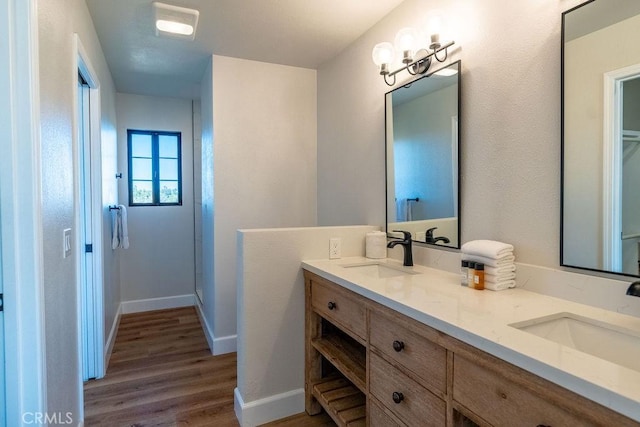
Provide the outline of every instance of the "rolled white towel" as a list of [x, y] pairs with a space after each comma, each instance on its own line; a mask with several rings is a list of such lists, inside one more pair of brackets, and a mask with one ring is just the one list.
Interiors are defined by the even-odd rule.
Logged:
[[512, 280], [502, 281], [498, 283], [494, 283], [486, 282], [486, 279], [485, 282], [485, 286], [484, 284], [485, 289], [488, 289], [494, 291], [498, 291], [516, 287], [516, 284], [515, 280]]
[[461, 250], [464, 253], [491, 258], [501, 258], [505, 256], [513, 255], [514, 246], [513, 245], [501, 242], [490, 240], [473, 240], [462, 245]]
[[504, 281], [514, 280], [516, 276], [517, 275], [513, 272], [500, 275], [494, 275], [486, 274], [486, 270], [485, 273], [485, 283], [491, 283], [498, 284]]
[[485, 264], [487, 266], [499, 268], [504, 267], [508, 267], [514, 263], [515, 259], [515, 255], [510, 255], [497, 259], [463, 253], [462, 255], [462, 259]]
[[499, 276], [505, 274], [511, 273], [516, 271], [516, 265], [512, 263], [503, 266], [497, 267], [485, 266], [485, 275], [490, 275]]

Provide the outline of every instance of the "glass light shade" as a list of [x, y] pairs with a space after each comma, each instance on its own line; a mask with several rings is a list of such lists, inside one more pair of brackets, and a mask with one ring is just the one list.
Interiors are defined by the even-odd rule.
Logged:
[[426, 32], [429, 36], [431, 44], [437, 43], [441, 43], [442, 37], [445, 30], [445, 23], [444, 18], [440, 15], [433, 15], [428, 21], [426, 28]]
[[174, 21], [164, 20], [156, 20], [156, 28], [160, 31], [189, 36], [193, 34], [194, 30], [193, 26], [191, 25]]
[[411, 57], [414, 55], [418, 48], [418, 44], [420, 40], [420, 33], [416, 29], [407, 27], [400, 30], [397, 34], [395, 38], [395, 48], [404, 55], [405, 52], [410, 52]]
[[372, 55], [373, 62], [379, 67], [385, 64], [389, 64], [393, 62], [394, 56], [394, 48], [392, 44], [388, 42], [379, 43], [373, 48]]

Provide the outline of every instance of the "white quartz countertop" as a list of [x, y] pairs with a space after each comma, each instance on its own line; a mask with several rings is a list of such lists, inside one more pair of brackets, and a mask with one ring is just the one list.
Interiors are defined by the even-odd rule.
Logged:
[[[610, 362], [509, 326], [514, 323], [554, 314], [566, 312], [612, 324], [628, 330], [640, 332], [640, 319], [635, 317], [593, 307], [516, 288], [497, 292], [488, 290], [480, 291], [460, 286], [460, 275], [422, 266], [404, 267], [420, 274], [398, 276], [381, 279], [367, 276], [355, 269], [344, 268], [342, 265], [377, 262], [363, 257], [353, 257], [333, 260], [307, 260], [302, 263], [303, 268], [473, 346], [610, 408], [640, 422], [640, 372]], [[401, 262], [388, 259], [378, 261], [398, 267], [402, 266]]]

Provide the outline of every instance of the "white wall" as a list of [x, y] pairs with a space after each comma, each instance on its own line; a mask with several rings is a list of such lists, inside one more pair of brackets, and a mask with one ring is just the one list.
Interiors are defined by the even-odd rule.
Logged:
[[193, 107], [193, 175], [194, 213], [194, 220], [195, 248], [194, 252], [195, 260], [195, 287], [200, 303], [203, 299], [203, 255], [202, 251], [203, 247], [202, 212], [202, 117], [201, 104], [200, 100], [193, 100]]
[[[210, 61], [204, 74], [201, 87], [201, 186], [202, 252], [202, 284], [203, 288], [202, 292], [203, 300], [201, 304], [203, 310], [205, 327], [208, 335], [212, 335], [215, 321], [214, 312], [216, 305], [216, 299], [214, 281], [215, 275], [214, 240], [215, 236], [214, 229], [214, 169], [213, 94], [213, 63]], [[214, 336], [206, 336], [214, 352]]]
[[304, 279], [300, 265], [302, 260], [328, 258], [329, 238], [337, 237], [341, 239], [342, 257], [364, 256], [364, 244], [366, 232], [378, 231], [380, 227], [360, 226], [281, 229], [243, 230], [238, 231], [238, 259], [242, 261], [238, 266], [238, 383], [235, 405], [237, 414], [242, 426], [252, 426], [304, 411]]
[[430, 15], [438, 11], [447, 19], [458, 48], [448, 56], [450, 61], [462, 59], [461, 109], [462, 242], [485, 237], [514, 243], [523, 262], [557, 267], [559, 256], [560, 138], [560, 40], [561, 12], [580, 2], [544, 0], [529, 2], [449, 0], [407, 0], [338, 56], [319, 67], [318, 74], [318, 224], [384, 224], [384, 93], [389, 90], [370, 59], [371, 49], [378, 42], [392, 39], [401, 27], [423, 25]]
[[[213, 56], [212, 64], [213, 120], [203, 117], [203, 222], [213, 220], [213, 231], [203, 224], [205, 241], [215, 233], [213, 249], [204, 247], [205, 264], [214, 263], [213, 269], [204, 268], [204, 285], [213, 286], [215, 303], [212, 307], [205, 289], [205, 315], [217, 340], [236, 336], [236, 230], [242, 228], [311, 226], [316, 224], [316, 72], [312, 70], [219, 56]], [[206, 146], [211, 140], [213, 144], [212, 154]], [[208, 111], [203, 100], [202, 110], [204, 116]], [[213, 138], [209, 138], [210, 125], [213, 129]], [[213, 218], [209, 208], [215, 211]], [[205, 195], [213, 200], [205, 200]]]
[[[119, 183], [120, 203], [127, 206], [129, 239], [130, 247], [122, 251], [121, 266], [121, 293], [123, 301], [127, 301], [194, 294], [195, 284], [194, 232], [193, 166], [192, 100], [154, 97], [117, 93], [117, 102], [119, 158], [119, 166], [123, 176]], [[181, 131], [182, 157], [182, 206], [129, 206], [127, 147], [127, 129], [170, 131]]]
[[[78, 227], [74, 224], [73, 151], [73, 90], [77, 82], [77, 72], [74, 68], [76, 54], [72, 46], [73, 32], [78, 33], [101, 83], [102, 151], [110, 154], [103, 158], [103, 172], [107, 174], [115, 171], [115, 92], [113, 82], [85, 3], [81, 0], [53, 0], [38, 2], [41, 131], [42, 149], [42, 197], [44, 241], [44, 289], [48, 412], [64, 412], [71, 411], [75, 422], [80, 422], [82, 384], [81, 380], [78, 341], [77, 294], [74, 257], [63, 259], [61, 247], [62, 229], [73, 228], [76, 233]], [[119, 302], [118, 275], [118, 258], [105, 251], [105, 330], [109, 330]], [[106, 175], [103, 184], [103, 204], [115, 203], [117, 195], [112, 181]]]

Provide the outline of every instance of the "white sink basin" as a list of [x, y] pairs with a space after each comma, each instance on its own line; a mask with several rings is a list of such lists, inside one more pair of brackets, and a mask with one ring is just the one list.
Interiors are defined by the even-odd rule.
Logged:
[[593, 319], [569, 313], [559, 313], [551, 315], [508, 325], [516, 328], [591, 355], [640, 372], [640, 331], [633, 331]]
[[387, 278], [399, 276], [412, 275], [418, 274], [418, 272], [409, 270], [410, 267], [401, 267], [383, 263], [373, 262], [369, 263], [347, 264], [341, 266], [344, 268], [361, 273], [366, 276], [376, 278]]

